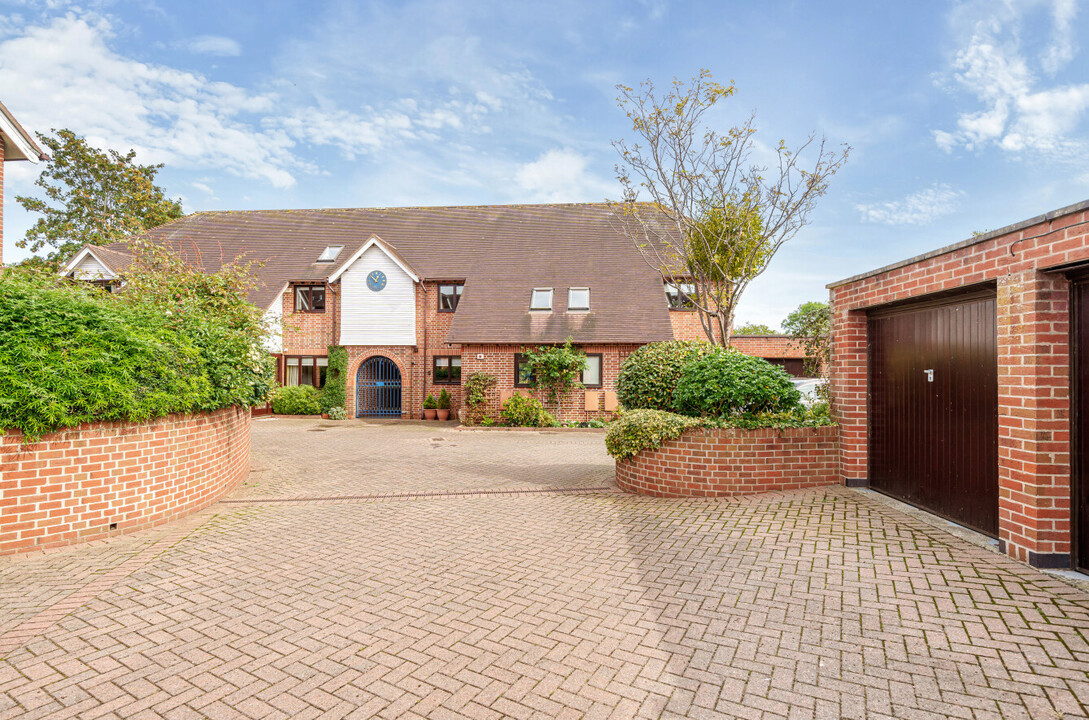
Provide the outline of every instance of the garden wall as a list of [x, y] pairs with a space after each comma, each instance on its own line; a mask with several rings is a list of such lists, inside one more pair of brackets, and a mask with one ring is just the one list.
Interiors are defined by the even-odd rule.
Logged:
[[809, 428], [743, 430], [737, 429], [690, 429], [677, 439], [664, 442], [657, 450], [644, 450], [633, 457], [616, 463], [616, 483], [625, 490], [658, 497], [716, 497], [798, 489], [839, 483], [838, 428], [832, 426]]
[[249, 474], [250, 415], [248, 409], [226, 408], [204, 414], [177, 414], [141, 423], [92, 423], [46, 435], [40, 441], [23, 446], [23, 434], [9, 430], [0, 439], [0, 555], [44, 549], [136, 531], [164, 523], [209, 506]]

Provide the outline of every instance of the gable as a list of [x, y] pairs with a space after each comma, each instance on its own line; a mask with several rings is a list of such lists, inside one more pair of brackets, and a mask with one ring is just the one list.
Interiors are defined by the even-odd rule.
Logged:
[[[416, 282], [406, 269], [381, 247], [375, 244], [368, 247], [343, 269], [339, 277], [341, 285], [341, 322], [340, 345], [416, 345]], [[385, 284], [378, 292], [367, 285], [368, 276], [376, 272], [384, 274]]]

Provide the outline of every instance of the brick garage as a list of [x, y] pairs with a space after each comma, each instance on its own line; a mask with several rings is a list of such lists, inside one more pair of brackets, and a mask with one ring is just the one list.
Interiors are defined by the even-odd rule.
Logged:
[[945, 248], [830, 285], [833, 316], [833, 352], [831, 374], [842, 445], [840, 475], [848, 484], [863, 485], [871, 482], [871, 399], [875, 391], [870, 355], [874, 350], [870, 330], [874, 316], [907, 303], [939, 299], [946, 293], [981, 291], [994, 297], [997, 358], [993, 371], [997, 379], [997, 538], [1007, 554], [1036, 566], [1069, 567], [1073, 551], [1075, 564], [1084, 569], [1089, 563], [1084, 542], [1077, 544], [1087, 531], [1084, 502], [1074, 497], [1081, 487], [1072, 473], [1072, 431], [1078, 430], [1071, 409], [1073, 360], [1079, 332], [1072, 333], [1071, 318], [1078, 268], [1089, 265], [1089, 200]]
[[799, 489], [831, 484], [838, 482], [838, 456], [837, 429], [833, 427], [743, 430], [737, 429], [703, 429], [686, 431], [680, 438], [663, 442], [659, 449], [640, 452], [632, 458], [616, 461], [616, 479], [618, 486], [630, 491], [657, 497], [720, 497]]
[[141, 423], [94, 423], [53, 433], [24, 446], [22, 433], [8, 430], [0, 439], [0, 555], [57, 547], [140, 530], [168, 522], [212, 504], [246, 477], [249, 471], [250, 411], [227, 407], [207, 414], [177, 414]]

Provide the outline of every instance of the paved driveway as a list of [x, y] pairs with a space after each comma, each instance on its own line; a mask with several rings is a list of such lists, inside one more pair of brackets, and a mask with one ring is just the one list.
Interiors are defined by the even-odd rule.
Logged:
[[1089, 715], [1089, 595], [947, 533], [863, 493], [836, 488], [733, 501], [648, 499], [616, 492], [599, 434], [464, 433], [432, 424], [362, 425], [276, 420], [254, 424], [254, 472], [248, 484], [211, 510], [161, 530], [82, 548], [0, 562], [0, 717], [203, 718], [415, 717], [1074, 718]]

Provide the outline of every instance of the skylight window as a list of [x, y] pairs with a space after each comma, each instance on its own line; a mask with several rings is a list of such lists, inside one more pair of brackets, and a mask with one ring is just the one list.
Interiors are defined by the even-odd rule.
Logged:
[[552, 310], [553, 288], [535, 288], [532, 293], [531, 300], [530, 310]]
[[343, 246], [339, 245], [330, 245], [324, 249], [318, 259], [318, 262], [334, 262], [343, 249]]
[[568, 311], [588, 311], [590, 308], [590, 292], [589, 288], [569, 288], [568, 301]]

